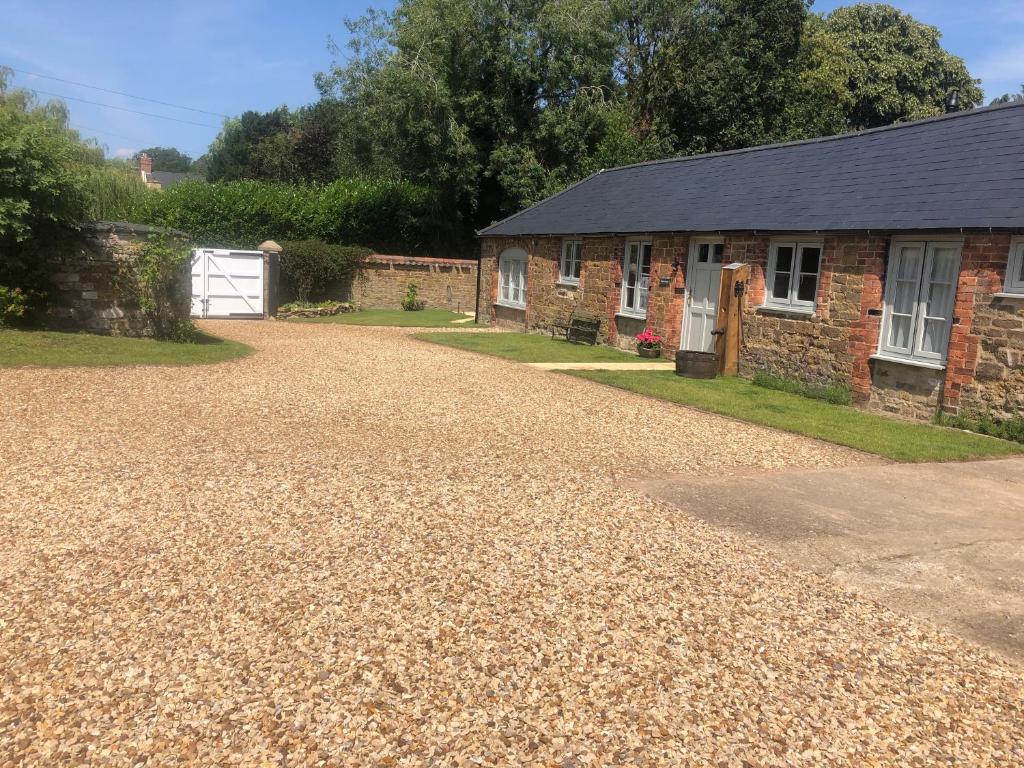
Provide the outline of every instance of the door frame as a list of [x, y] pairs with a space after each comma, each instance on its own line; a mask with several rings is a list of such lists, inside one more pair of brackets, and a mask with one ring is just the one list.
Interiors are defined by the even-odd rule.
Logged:
[[[684, 299], [680, 331], [679, 350], [686, 351], [686, 345], [689, 316], [689, 309], [692, 298], [691, 279], [695, 267], [698, 248], [702, 244], [714, 245], [719, 244], [726, 245], [726, 237], [717, 235], [699, 235], [690, 237], [686, 270], [684, 277]], [[716, 311], [718, 307], [718, 296], [715, 299]], [[725, 267], [724, 255], [721, 266]]]

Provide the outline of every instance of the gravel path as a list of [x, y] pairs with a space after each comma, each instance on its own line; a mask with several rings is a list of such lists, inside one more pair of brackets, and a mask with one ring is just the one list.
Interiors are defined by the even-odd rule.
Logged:
[[220, 323], [209, 328], [258, 347], [251, 358], [207, 368], [6, 370], [0, 378], [0, 765], [230, 766], [597, 765], [1008, 765], [1024, 763], [1022, 669], [930, 626], [885, 610], [619, 484], [624, 476], [844, 465], [865, 459], [850, 452], [523, 366], [408, 339], [406, 331], [287, 323]]

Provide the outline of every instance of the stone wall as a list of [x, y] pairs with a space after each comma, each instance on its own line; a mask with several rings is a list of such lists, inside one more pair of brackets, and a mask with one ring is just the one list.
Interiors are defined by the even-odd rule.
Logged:
[[[84, 227], [78, 241], [51, 252], [45, 259], [45, 268], [51, 284], [48, 294], [47, 326], [59, 330], [79, 331], [83, 330], [98, 334], [141, 337], [154, 335], [151, 322], [140, 306], [135, 281], [135, 271], [140, 248], [155, 230], [149, 226], [121, 223], [98, 223]], [[185, 321], [189, 317], [191, 289], [188, 268], [182, 270], [181, 287], [180, 320]]]
[[946, 381], [946, 410], [974, 415], [990, 413], [998, 419], [1024, 415], [1024, 297], [1002, 295], [1011, 237], [1005, 232], [969, 238], [965, 246], [955, 312], [961, 318], [951, 339], [951, 381]]
[[[812, 383], [848, 387], [858, 403], [878, 411], [929, 420], [941, 406], [947, 410], [989, 411], [1004, 417], [1024, 408], [1024, 299], [1000, 297], [1009, 249], [1009, 234], [966, 234], [946, 371], [873, 359], [878, 349], [890, 237], [886, 235], [851, 234], [822, 236], [822, 257], [815, 309], [811, 315], [763, 308], [770, 236], [748, 233], [725, 233], [725, 262], [746, 262], [751, 268], [743, 315], [740, 373], [748, 377], [759, 371]], [[568, 318], [572, 311], [601, 319], [601, 342], [631, 350], [633, 335], [648, 326], [665, 338], [664, 355], [671, 358], [678, 349], [686, 296], [686, 267], [690, 236], [680, 233], [650, 236], [653, 246], [648, 318], [641, 320], [619, 316], [625, 237], [607, 236], [584, 237], [580, 286], [559, 285], [560, 237], [514, 238], [484, 238], [481, 244], [482, 263], [481, 320], [524, 330], [543, 331]], [[523, 248], [529, 257], [526, 311], [497, 307], [497, 257], [507, 248]]]
[[462, 312], [473, 312], [476, 300], [477, 264], [471, 260], [383, 255], [376, 254], [369, 257], [349, 288], [349, 295], [344, 298], [366, 307], [399, 308], [410, 282], [415, 282], [419, 289], [418, 297], [428, 306]]

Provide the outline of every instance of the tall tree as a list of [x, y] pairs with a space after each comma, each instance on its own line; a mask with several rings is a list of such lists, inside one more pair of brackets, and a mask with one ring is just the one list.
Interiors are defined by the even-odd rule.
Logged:
[[137, 165], [142, 154], [146, 154], [153, 160], [153, 171], [187, 172], [191, 169], [193, 162], [191, 157], [172, 147], [161, 147], [157, 146], [139, 150], [132, 158], [133, 164]]
[[970, 75], [963, 60], [942, 48], [940, 31], [891, 6], [883, 4], [858, 4], [837, 9], [824, 18], [823, 28], [814, 40], [831, 48], [822, 54], [839, 59], [834, 68], [846, 71], [846, 88], [853, 102], [846, 116], [846, 130], [866, 129], [940, 114], [950, 93], [958, 90], [962, 109], [981, 104], [983, 95], [977, 81]]

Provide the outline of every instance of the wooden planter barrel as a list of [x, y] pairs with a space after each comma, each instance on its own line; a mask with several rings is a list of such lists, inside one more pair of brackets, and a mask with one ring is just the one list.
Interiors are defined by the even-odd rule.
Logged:
[[716, 353], [681, 350], [676, 353], [676, 371], [677, 375], [693, 378], [703, 378], [708, 379], [717, 377], [720, 367], [720, 356]]
[[638, 355], [642, 358], [655, 359], [661, 357], [661, 347], [652, 348], [638, 347]]

